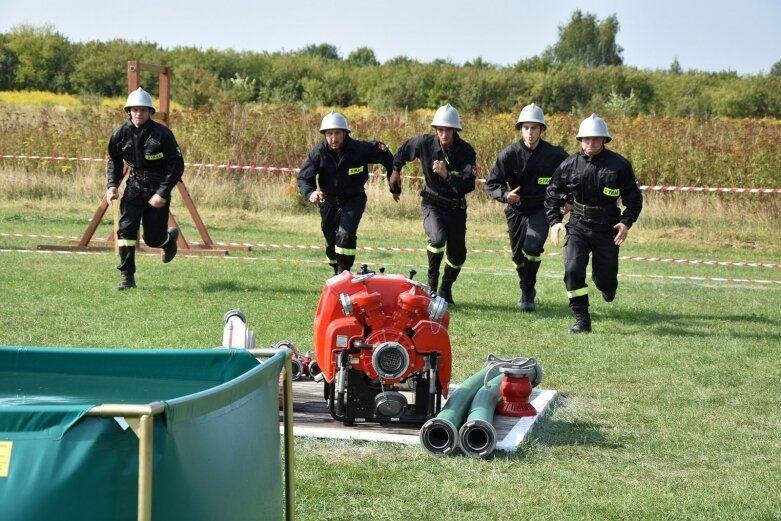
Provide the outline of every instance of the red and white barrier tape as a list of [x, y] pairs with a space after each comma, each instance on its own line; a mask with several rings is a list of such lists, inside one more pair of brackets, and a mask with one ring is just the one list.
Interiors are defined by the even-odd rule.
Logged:
[[777, 285], [781, 285], [781, 280], [751, 279], [726, 278], [720, 277], [707, 277], [685, 276], [659, 275], [633, 274], [619, 273], [618, 276], [628, 278], [642, 278], [668, 280], [679, 280], [701, 282], [717, 282], [740, 283], [751, 283]]
[[[641, 185], [640, 189], [645, 191], [711, 193], [781, 193], [781, 188], [750, 188], [728, 187], [703, 187], [660, 185]], [[232, 170], [277, 172], [282, 173], [299, 173], [299, 168], [282, 167], [219, 163], [185, 163], [186, 167], [198, 168]], [[27, 155], [15, 154], [1, 154], [0, 159], [48, 160], [63, 161], [84, 161], [105, 162], [105, 158], [56, 156]], [[422, 176], [401, 176], [407, 179], [423, 180]], [[372, 172], [371, 176], [386, 177], [381, 172]], [[485, 179], [477, 179], [478, 182], [485, 183]]]
[[72, 161], [87, 161], [104, 162], [105, 158], [81, 157], [53, 156], [27, 155], [0, 155], [0, 159], [22, 159], [45, 160]]
[[[655, 262], [670, 264], [681, 264], [726, 267], [740, 267], [781, 269], [781, 264], [775, 263], [740, 261], [723, 261], [636, 256], [619, 256], [620, 260]], [[316, 245], [263, 243], [230, 241], [224, 242], [214, 241], [215, 246], [235, 246], [274, 249], [323, 250], [322, 246]], [[367, 246], [358, 246], [357, 250], [366, 252], [417, 253], [426, 252], [426, 248], [411, 248]], [[31, 238], [59, 239], [64, 240], [80, 240], [82, 237], [46, 234], [28, 234], [0, 232], [0, 237]], [[498, 254], [512, 253], [510, 250], [500, 249], [469, 249], [468, 253], [479, 254], [483, 253]], [[542, 255], [552, 257], [561, 256], [561, 252], [549, 252]], [[105, 238], [93, 237], [92, 241], [99, 242], [108, 242]], [[188, 241], [194, 245], [202, 245], [205, 243], [198, 241]]]
[[727, 188], [719, 187], [695, 187], [679, 186], [657, 185], [641, 185], [640, 190], [657, 191], [670, 191], [691, 192], [712, 193], [716, 192], [725, 193], [781, 193], [781, 189], [775, 188], [741, 188], [731, 187]]
[[[728, 277], [709, 277], [637, 274], [618, 273], [619, 278], [667, 280], [702, 282], [746, 283], [781, 286], [781, 280], [757, 279], [748, 279]], [[229, 261], [264, 261], [312, 264], [325, 264], [321, 261], [280, 258], [271, 258], [252, 256], [228, 257], [213, 255], [181, 255], [181, 257], [196, 259], [217, 259]], [[0, 253], [32, 253], [62, 255], [108, 255], [114, 253], [106, 251], [59, 251], [12, 249], [0, 249]], [[487, 271], [468, 267], [465, 270], [474, 272]], [[158, 256], [157, 254], [139, 252], [138, 255]], [[393, 266], [393, 264], [381, 263], [385, 266]], [[490, 273], [496, 273], [496, 269], [491, 269]], [[511, 273], [508, 269], [507, 274]]]

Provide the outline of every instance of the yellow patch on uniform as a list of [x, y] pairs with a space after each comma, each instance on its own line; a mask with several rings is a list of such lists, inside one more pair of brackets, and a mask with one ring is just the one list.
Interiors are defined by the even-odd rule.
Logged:
[[603, 187], [603, 192], [606, 196], [611, 197], [618, 197], [620, 194], [620, 189], [613, 189], [605, 187], [604, 189]]
[[537, 184], [540, 185], [547, 185], [550, 183], [551, 179], [551, 177], [540, 177], [539, 179], [538, 177]]
[[364, 167], [362, 166], [358, 167], [356, 167], [348, 169], [348, 175], [353, 175], [361, 173], [364, 171]]
[[160, 152], [156, 154], [145, 154], [145, 156], [144, 156], [146, 160], [155, 160], [162, 159], [164, 156], [163, 152]]

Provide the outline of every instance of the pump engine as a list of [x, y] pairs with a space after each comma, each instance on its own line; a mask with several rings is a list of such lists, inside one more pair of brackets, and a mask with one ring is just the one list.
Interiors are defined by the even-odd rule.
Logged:
[[324, 380], [324, 393], [331, 417], [350, 425], [358, 419], [381, 422], [423, 423], [440, 412], [443, 395], [446, 399], [451, 372], [451, 346], [448, 332], [449, 316], [446, 302], [440, 297], [429, 295], [427, 286], [406, 276], [371, 272], [364, 267], [360, 273], [354, 274], [346, 271], [327, 280], [322, 291], [314, 322], [314, 342], [316, 358]]

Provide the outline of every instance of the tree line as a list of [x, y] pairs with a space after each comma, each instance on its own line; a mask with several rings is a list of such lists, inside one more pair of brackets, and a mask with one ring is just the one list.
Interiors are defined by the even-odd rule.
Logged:
[[[171, 99], [187, 107], [196, 108], [228, 102], [287, 104], [309, 106], [367, 106], [378, 109], [403, 109], [434, 108], [448, 102], [465, 111], [488, 113], [513, 112], [533, 100], [549, 113], [561, 112], [580, 113], [593, 111], [621, 116], [647, 114], [668, 116], [781, 118], [781, 61], [774, 63], [767, 74], [740, 76], [733, 71], [714, 72], [684, 71], [676, 58], [668, 70], [642, 70], [622, 64], [622, 48], [615, 43], [620, 24], [614, 15], [600, 21], [592, 14], [575, 11], [568, 23], [559, 27], [558, 42], [537, 56], [523, 59], [511, 66], [497, 66], [478, 58], [460, 65], [444, 59], [425, 63], [400, 55], [380, 64], [371, 48], [361, 47], [343, 57], [332, 43], [314, 44], [292, 52], [261, 52], [207, 49], [183, 46], [165, 49], [152, 42], [134, 42], [121, 39], [73, 43], [51, 26], [19, 25], [0, 35], [0, 90], [42, 90], [86, 96], [126, 96], [128, 59], [172, 66]], [[150, 73], [143, 81], [144, 88], [156, 93], [158, 77]]]

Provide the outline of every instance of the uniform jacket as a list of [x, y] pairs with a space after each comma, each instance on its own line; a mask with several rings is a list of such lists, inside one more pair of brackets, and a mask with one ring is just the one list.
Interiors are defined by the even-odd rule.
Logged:
[[529, 149], [522, 141], [515, 142], [504, 149], [499, 155], [487, 178], [485, 187], [490, 196], [498, 201], [506, 203], [508, 193], [520, 186], [517, 192], [521, 199], [519, 203], [513, 205], [513, 209], [522, 213], [536, 211], [543, 208], [546, 189], [556, 168], [569, 156], [562, 147], [553, 145], [541, 139], [538, 145], [534, 150]]
[[[393, 161], [393, 169], [400, 172], [405, 164], [417, 158], [421, 161], [426, 186], [425, 190], [448, 199], [460, 199], [475, 189], [476, 173], [476, 153], [470, 144], [465, 141], [456, 133], [453, 145], [446, 154], [443, 149], [437, 136], [432, 134], [418, 136], [408, 139], [397, 152]], [[445, 161], [449, 172], [448, 178], [443, 179], [431, 169], [435, 160]]]
[[[576, 219], [589, 225], [604, 225], [610, 227], [620, 222], [629, 227], [636, 221], [642, 208], [643, 197], [630, 162], [617, 153], [604, 149], [593, 158], [589, 158], [581, 151], [570, 156], [562, 162], [555, 172], [546, 192], [545, 208], [548, 221], [551, 226], [562, 221], [560, 209], [566, 196], [572, 194], [575, 202], [585, 205], [604, 208], [607, 212], [603, 216], [587, 218], [578, 217], [573, 213], [571, 220]], [[623, 214], [619, 209], [617, 202], [620, 197], [624, 206]]]
[[108, 187], [118, 187], [121, 181], [123, 172], [123, 161], [128, 163], [134, 170], [151, 176], [157, 186], [155, 192], [166, 200], [170, 200], [171, 192], [181, 178], [184, 170], [184, 162], [181, 152], [173, 134], [166, 126], [150, 119], [140, 127], [136, 127], [129, 121], [116, 130], [110, 138], [108, 148], [109, 159], [107, 165]]
[[310, 151], [306, 160], [298, 175], [298, 187], [302, 195], [307, 199], [317, 188], [318, 182], [322, 193], [331, 196], [350, 196], [362, 193], [369, 176], [368, 164], [381, 164], [387, 170], [387, 177], [392, 172], [393, 156], [385, 144], [375, 141], [361, 141], [353, 139], [347, 135], [343, 144], [340, 155], [330, 149], [326, 141], [322, 141]]

